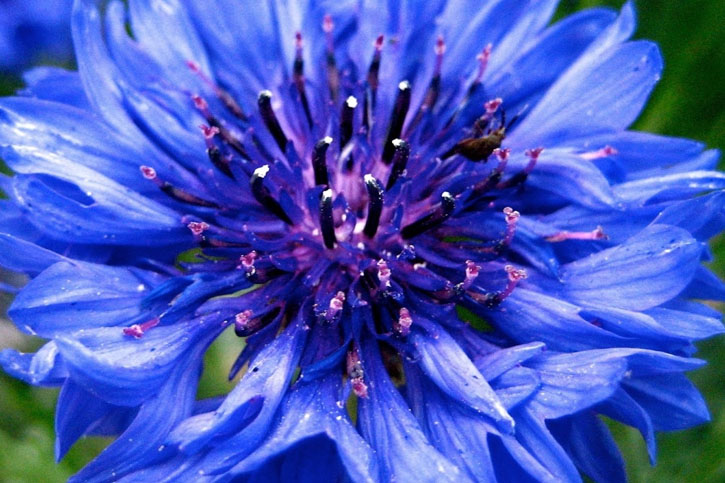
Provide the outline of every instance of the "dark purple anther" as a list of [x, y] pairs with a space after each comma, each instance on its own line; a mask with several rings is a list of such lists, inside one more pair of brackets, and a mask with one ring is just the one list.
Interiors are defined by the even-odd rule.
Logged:
[[390, 164], [392, 160], [395, 150], [394, 140], [400, 137], [407, 113], [410, 106], [411, 96], [411, 84], [407, 81], [401, 81], [398, 86], [398, 94], [394, 106], [383, 151], [382, 159], [385, 164]]
[[304, 72], [303, 47], [303, 42], [301, 33], [297, 31], [295, 40], [296, 48], [296, 53], [293, 68], [293, 80], [299, 95], [306, 118], [310, 127], [313, 123], [308, 99], [306, 94]]
[[404, 239], [408, 239], [416, 236], [444, 222], [453, 212], [455, 208], [455, 198], [448, 192], [443, 192], [441, 196], [441, 203], [436, 209], [413, 223], [406, 226], [401, 230], [401, 234]]
[[368, 238], [373, 238], [377, 232], [383, 207], [384, 195], [384, 191], [379, 181], [370, 174], [365, 174], [364, 179], [369, 198], [368, 212], [366, 221], [363, 232]]
[[265, 165], [256, 169], [250, 179], [250, 185], [253, 196], [258, 202], [283, 221], [289, 225], [293, 223], [281, 206], [272, 196], [268, 189], [264, 185], [264, 180], [270, 169], [268, 165]]
[[331, 137], [328, 136], [317, 142], [313, 150], [312, 157], [312, 164], [314, 173], [315, 183], [317, 185], [328, 186], [329, 182], [326, 155], [328, 149], [333, 140]]
[[220, 133], [219, 128], [213, 126], [211, 127], [204, 125], [199, 126], [203, 131], [207, 148], [207, 154], [213, 165], [228, 177], [234, 179], [234, 176], [230, 168], [228, 159], [224, 157], [218, 147], [214, 143], [213, 138]]
[[333, 194], [331, 189], [328, 189], [322, 192], [320, 202], [320, 226], [325, 246], [329, 249], [334, 249], [336, 242], [336, 238], [334, 225], [332, 201]]
[[258, 105], [260, 114], [267, 128], [282, 152], [285, 153], [288, 139], [284, 133], [272, 108], [271, 104], [272, 92], [265, 90], [258, 95]]
[[[358, 105], [357, 99], [353, 96], [349, 96], [344, 104], [342, 108], [340, 126], [340, 151], [342, 151], [352, 138], [354, 126], [354, 111]], [[351, 154], [345, 162], [345, 170], [348, 172], [352, 170], [353, 166], [353, 158]]]
[[377, 94], [377, 90], [379, 83], [378, 77], [380, 68], [382, 47], [384, 38], [381, 34], [376, 40], [374, 45], [375, 49], [373, 57], [367, 75], [367, 84], [366, 93], [364, 101], [363, 124], [367, 129], [370, 126], [376, 106]]
[[392, 141], [395, 151], [392, 162], [392, 166], [386, 187], [387, 190], [391, 189], [405, 170], [410, 156], [410, 145], [405, 141], [401, 139], [396, 139]]
[[154, 168], [147, 166], [140, 166], [140, 170], [143, 176], [147, 179], [154, 182], [160, 189], [170, 197], [178, 201], [189, 204], [202, 207], [216, 208], [220, 207], [217, 204], [203, 199], [174, 186], [169, 183], [164, 181], [159, 178]]
[[339, 78], [339, 72], [337, 68], [336, 61], [334, 54], [334, 44], [332, 32], [334, 28], [334, 24], [331, 15], [325, 15], [323, 21], [323, 31], [325, 32], [326, 40], [326, 55], [327, 77], [328, 85], [331, 99], [335, 104], [337, 101], [340, 81]]

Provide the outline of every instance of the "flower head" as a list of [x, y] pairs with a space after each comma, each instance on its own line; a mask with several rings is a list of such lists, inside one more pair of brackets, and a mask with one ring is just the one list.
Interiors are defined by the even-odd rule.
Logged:
[[[0, 100], [0, 145], [15, 176], [4, 180], [1, 264], [33, 276], [9, 312], [19, 328], [50, 340], [37, 354], [1, 353], [4, 370], [35, 384], [62, 385], [57, 419], [59, 458], [79, 436], [103, 431], [121, 436], [76, 476], [77, 481], [230, 480], [235, 478], [382, 481], [400, 480], [459, 481], [579, 480], [580, 471], [601, 482], [624, 479], [621, 459], [599, 414], [639, 428], [654, 459], [654, 431], [688, 427], [708, 419], [702, 399], [682, 373], [699, 366], [692, 342], [723, 332], [716, 313], [692, 299], [723, 298], [725, 288], [701, 263], [707, 240], [722, 228], [725, 176], [712, 170], [718, 156], [694, 142], [627, 131], [659, 77], [662, 62], [655, 44], [628, 40], [634, 27], [633, 9], [585, 11], [548, 27], [556, 1], [432, 2], [261, 2], [148, 0], [109, 3], [103, 17], [92, 0], [76, 0], [73, 23], [80, 74], [64, 78], [68, 98], [48, 102], [43, 83], [27, 88], [35, 97]], [[229, 378], [244, 374], [225, 398], [195, 400], [204, 351], [226, 329], [244, 339]]]

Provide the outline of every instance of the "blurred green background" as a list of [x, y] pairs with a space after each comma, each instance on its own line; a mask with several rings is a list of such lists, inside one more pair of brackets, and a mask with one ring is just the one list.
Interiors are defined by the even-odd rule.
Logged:
[[[665, 70], [661, 81], [635, 128], [669, 135], [688, 137], [703, 141], [713, 148], [725, 149], [725, 26], [725, 3], [721, 0], [638, 0], [639, 19], [638, 38], [653, 39], [660, 44], [665, 60]], [[630, 480], [634, 482], [725, 482], [725, 337], [700, 344], [699, 356], [711, 362], [708, 366], [692, 374], [692, 378], [705, 395], [713, 416], [712, 424], [677, 433], [658, 434], [659, 460], [657, 467], [650, 467], [643, 442], [636, 431], [617, 425], [612, 426], [618, 442], [626, 458]], [[32, 388], [0, 373], [0, 482], [62, 482], [81, 467], [110, 441], [94, 437], [80, 441], [58, 465], [53, 462], [53, 416], [57, 390]], [[224, 376], [240, 348], [238, 340], [228, 331], [207, 354], [207, 368], [200, 391], [204, 397], [226, 393], [231, 387]], [[0, 321], [0, 348], [11, 346], [27, 351], [37, 348], [38, 342], [23, 337], [7, 323]], [[563, 0], [558, 15], [562, 16], [579, 9], [598, 5], [621, 6], [621, 1]], [[714, 248], [719, 257], [716, 268], [722, 277], [725, 273], [725, 236], [714, 241]], [[22, 83], [6, 76], [0, 78], [0, 95], [11, 94]], [[0, 307], [7, 306], [8, 295], [0, 295]]]

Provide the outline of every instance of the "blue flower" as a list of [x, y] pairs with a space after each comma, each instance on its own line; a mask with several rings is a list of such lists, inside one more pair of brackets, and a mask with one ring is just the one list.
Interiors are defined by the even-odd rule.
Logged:
[[36, 1], [12, 0], [3, 0], [0, 5], [0, 72], [16, 72], [34, 63], [51, 60], [57, 63], [70, 62], [73, 52], [70, 27], [71, 0]]
[[[696, 142], [628, 131], [658, 79], [663, 65], [656, 44], [629, 40], [635, 25], [633, 8], [587, 10], [549, 26], [556, 0], [386, 2], [332, 1], [267, 2], [151, 0], [110, 1], [102, 15], [93, 0], [76, 0], [72, 18], [79, 73], [54, 70], [32, 81], [22, 96], [0, 100], [0, 146], [14, 176], [3, 178], [1, 265], [32, 277], [11, 306], [10, 315], [21, 330], [49, 340], [35, 355], [6, 350], [0, 356], [4, 370], [34, 385], [61, 386], [56, 421], [58, 459], [81, 435], [118, 435], [117, 439], [75, 476], [73, 481], [580, 481], [582, 472], [597, 481], [624, 481], [623, 461], [600, 415], [638, 428], [655, 460], [655, 431], [686, 428], [709, 420], [703, 399], [683, 374], [704, 364], [693, 357], [694, 342], [723, 332], [718, 313], [696, 300], [725, 298], [725, 287], [701, 262], [710, 260], [706, 241], [722, 230], [725, 213], [725, 175], [713, 170], [719, 155]], [[242, 377], [225, 398], [196, 399], [204, 352], [226, 330], [237, 332], [241, 352], [229, 375]]]

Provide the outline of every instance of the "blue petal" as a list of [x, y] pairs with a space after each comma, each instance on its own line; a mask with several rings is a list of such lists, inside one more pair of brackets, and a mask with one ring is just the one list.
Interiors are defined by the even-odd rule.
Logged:
[[607, 427], [592, 412], [583, 412], [570, 417], [551, 422], [549, 426], [556, 438], [562, 445], [582, 472], [597, 482], [627, 482], [624, 461]]
[[527, 179], [527, 183], [542, 190], [551, 192], [569, 202], [595, 208], [611, 207], [616, 203], [608, 181], [595, 165], [583, 160], [578, 156], [556, 150], [546, 150], [541, 155], [534, 170]]
[[609, 350], [592, 350], [566, 354], [554, 354], [546, 353], [527, 362], [527, 366], [537, 370], [542, 386], [535, 396], [533, 406], [537, 414], [546, 419], [557, 418], [583, 410], [605, 399], [614, 393], [628, 366], [625, 357], [618, 352]]
[[32, 275], [36, 275], [55, 263], [62, 261], [64, 257], [54, 252], [41, 247], [32, 243], [4, 233], [0, 233], [0, 266], [13, 271], [22, 272]]
[[532, 343], [520, 345], [495, 351], [483, 357], [476, 358], [474, 362], [486, 380], [491, 380], [499, 376], [510, 369], [530, 359], [545, 350], [545, 346], [543, 343], [536, 342]]
[[380, 481], [388, 481], [412, 482], [419, 481], [449, 481], [454, 482], [469, 481], [460, 470], [435, 449], [427, 439], [404, 400], [392, 384], [379, 356], [376, 344], [370, 343], [363, 346], [363, 358], [364, 371], [370, 381], [369, 398], [358, 398], [358, 425], [361, 433], [377, 453], [380, 466]]
[[100, 16], [95, 0], [76, 0], [74, 4], [71, 22], [78, 68], [86, 95], [93, 109], [97, 112], [113, 126], [123, 133], [134, 137], [141, 138], [140, 133], [126, 112], [123, 103], [122, 95], [116, 80], [123, 77], [111, 60], [102, 38]]
[[576, 64], [557, 81], [533, 110], [512, 133], [507, 142], [515, 146], [557, 145], [567, 140], [599, 133], [620, 130], [629, 126], [639, 114], [655, 84], [659, 80], [662, 67], [662, 59], [657, 44], [645, 41], [635, 41], [611, 48], [597, 58], [585, 53], [582, 61]]
[[80, 78], [77, 72], [70, 71], [56, 67], [43, 66], [34, 68], [24, 73], [23, 78], [27, 87], [17, 92], [20, 95], [63, 103], [85, 110], [90, 110], [90, 106], [82, 86]]
[[205, 53], [205, 49], [187, 12], [187, 7], [178, 0], [132, 0], [128, 3], [130, 7], [131, 27], [134, 37], [143, 45], [148, 46], [148, 51], [169, 73], [180, 70], [185, 73], [189, 72], [187, 79], [192, 75], [190, 71], [184, 70], [185, 62], [191, 60], [197, 63], [205, 74], [212, 73]]
[[598, 304], [633, 310], [643, 310], [663, 303], [671, 299], [683, 290], [693, 277], [698, 266], [701, 247], [684, 229], [663, 225], [651, 225], [624, 244], [598, 252], [586, 258], [573, 262], [562, 267], [561, 276], [565, 293], [572, 300], [584, 303], [594, 301]]
[[45, 337], [51, 337], [79, 329], [127, 324], [140, 314], [140, 303], [151, 287], [146, 285], [147, 277], [138, 277], [142, 270], [137, 270], [78, 262], [63, 261], [55, 264], [33, 279], [15, 299], [9, 311], [9, 315], [22, 330]]
[[699, 240], [707, 240], [720, 232], [725, 224], [725, 192], [719, 191], [714, 193], [675, 203], [664, 209], [652, 223], [678, 226], [690, 232]]
[[53, 340], [47, 343], [35, 353], [20, 353], [13, 349], [7, 349], [0, 351], [0, 366], [10, 375], [32, 385], [49, 386], [61, 385], [68, 376], [68, 372], [59, 355], [58, 347]]
[[186, 357], [157, 388], [157, 395], [144, 403], [140, 408], [138, 414], [127, 430], [97, 457], [69, 480], [72, 483], [98, 483], [117, 480], [136, 469], [148, 466], [166, 457], [169, 449], [164, 446], [164, 442], [172, 428], [193, 411], [195, 397], [200, 370], [200, 361], [204, 347], [199, 346], [188, 353]]
[[[532, 471], [532, 476], [543, 477], [543, 481], [563, 481], [574, 482], [581, 481], [578, 471], [564, 450], [549, 432], [540, 416], [527, 409], [521, 409], [515, 412], [517, 424], [517, 432], [515, 436], [502, 436], [501, 440], [510, 453], [525, 470]], [[551, 476], [542, 475], [539, 467], [532, 464], [528, 460], [533, 456], [546, 470]]]
[[488, 435], [497, 431], [494, 427], [486, 422], [486, 418], [467, 409], [453, 401], [423, 376], [421, 371], [407, 364], [405, 372], [407, 393], [413, 411], [421, 425], [421, 427], [432, 444], [450, 460], [468, 474], [473, 481], [489, 481], [493, 479], [494, 467], [488, 448]]
[[475, 410], [490, 417], [502, 432], [511, 432], [515, 424], [486, 380], [450, 335], [439, 327], [434, 335], [426, 335], [419, 333], [411, 334], [411, 341], [419, 353], [421, 369], [431, 378], [440, 389], [454, 399], [463, 403]]
[[110, 412], [116, 407], [90, 394], [70, 379], [64, 383], [59, 396], [56, 409], [55, 430], [56, 435], [55, 448], [55, 455], [56, 461], [60, 461], [78, 438], [91, 432], [94, 425], [100, 422]]
[[557, 298], [521, 288], [517, 288], [501, 305], [499, 310], [491, 310], [484, 314], [487, 319], [495, 323], [496, 327], [518, 343], [543, 342], [549, 349], [566, 351], [591, 349], [591, 348], [626, 345], [627, 340], [589, 323], [579, 315], [580, 308]]
[[636, 205], [643, 205], [654, 198], [660, 201], [689, 197], [701, 193], [713, 190], [721, 190], [725, 188], [725, 174], [714, 171], [699, 171], [670, 174], [622, 183], [614, 188], [615, 196], [624, 203]]
[[491, 385], [495, 391], [503, 406], [509, 411], [526, 400], [542, 387], [542, 383], [537, 371], [524, 367], [516, 367], [511, 369], [495, 379], [491, 381]]
[[[507, 106], [518, 105], [525, 103], [535, 104], [543, 93], [584, 50], [590, 42], [596, 38], [606, 26], [614, 20], [615, 14], [609, 9], [588, 9], [565, 18], [542, 33], [539, 39], [524, 53], [502, 71], [494, 74], [492, 79], [486, 82], [487, 91], [505, 100]], [[541, 69], [540, 65], [545, 62], [547, 69]]]
[[73, 184], [47, 175], [18, 175], [13, 178], [13, 190], [11, 194], [24, 208], [33, 207], [27, 214], [27, 220], [36, 227], [54, 238], [72, 242], [99, 243], [116, 245], [120, 244], [139, 246], [174, 244], [190, 238], [188, 232], [181, 223], [179, 215], [165, 207], [89, 170], [76, 167], [73, 174]]
[[[231, 451], [229, 458], [237, 457], [235, 463], [248, 454], [263, 440], [273, 417], [289, 383], [300, 356], [305, 337], [305, 331], [297, 325], [292, 325], [285, 332], [264, 348], [250, 361], [248, 370], [242, 379], [213, 413], [204, 413], [191, 417], [179, 425], [170, 437], [169, 443], [177, 445], [184, 453], [194, 453], [213, 441], [238, 433], [237, 444], [228, 441], [224, 449]], [[244, 414], [254, 416], [252, 420]]]
[[646, 443], [650, 461], [653, 465], [656, 460], [656, 442], [653, 425], [650, 417], [646, 411], [621, 387], [610, 398], [596, 406], [596, 410], [609, 417], [615, 420], [634, 427], [639, 430]]
[[[266, 474], [264, 481], [290, 481], [300, 475], [311, 476], [320, 470], [309, 465], [316, 461], [309, 449], [314, 447], [313, 453], [320, 452], [322, 459], [334, 463], [325, 469], [325, 477], [329, 479], [342, 478], [357, 482], [375, 481], [377, 477], [377, 468], [375, 456], [372, 450], [353, 427], [345, 411], [337, 402], [340, 381], [328, 376], [326, 380], [309, 383], [298, 383], [288, 397], [281, 411], [278, 426], [259, 448], [228, 472], [227, 477], [248, 474], [259, 479]], [[269, 479], [272, 474], [278, 478]]]
[[190, 350], [196, 345], [202, 344], [198, 341], [201, 332], [208, 338], [214, 335], [211, 325], [198, 321], [191, 321], [169, 326], [154, 327], [138, 339], [125, 335], [120, 327], [81, 330], [70, 336], [59, 337], [56, 342], [73, 379], [94, 395], [112, 404], [123, 406], [136, 406], [153, 396], [160, 390], [162, 384], [177, 365], [180, 359], [186, 359]]
[[632, 395], [639, 405], [645, 409], [649, 415], [656, 430], [670, 431], [684, 429], [707, 422], [710, 418], [705, 401], [695, 387], [683, 374], [671, 373], [630, 379], [625, 386], [628, 392]]

